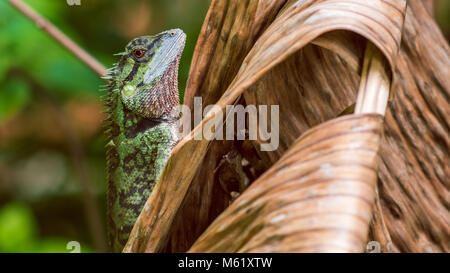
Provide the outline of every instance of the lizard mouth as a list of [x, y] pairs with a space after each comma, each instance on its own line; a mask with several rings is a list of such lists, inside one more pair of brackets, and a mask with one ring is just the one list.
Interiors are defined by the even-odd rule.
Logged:
[[162, 37], [158, 43], [153, 46], [157, 46], [152, 52], [153, 56], [150, 60], [148, 65], [141, 65], [141, 63], [135, 62], [129, 75], [139, 73], [138, 79], [131, 83], [127, 83], [128, 76], [122, 83], [120, 89], [122, 100], [126, 108], [143, 118], [150, 120], [139, 128], [146, 128], [164, 120], [172, 120], [177, 114], [172, 112], [174, 107], [179, 104], [178, 91], [178, 69], [179, 61], [185, 45], [186, 36], [182, 30], [170, 30], [158, 35]]
[[169, 64], [173, 62], [176, 58], [180, 56], [184, 48], [186, 40], [186, 34], [180, 29], [166, 31], [172, 36], [169, 41], [165, 44], [163, 46], [160, 50], [161, 53], [156, 55], [155, 59], [149, 67], [144, 76], [144, 83], [149, 83], [157, 77], [162, 75]]
[[179, 52], [183, 50], [185, 45], [186, 39], [186, 34], [180, 29], [173, 29], [175, 30], [170, 30], [166, 32], [173, 34], [173, 37], [174, 41], [169, 49], [167, 53], [167, 55], [170, 55], [174, 53], [176, 54], [174, 55], [178, 55]]

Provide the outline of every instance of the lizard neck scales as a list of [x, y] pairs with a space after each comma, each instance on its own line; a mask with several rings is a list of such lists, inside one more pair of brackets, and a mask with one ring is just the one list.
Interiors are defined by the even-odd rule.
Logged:
[[143, 36], [132, 40], [127, 46], [118, 65], [111, 70], [112, 82], [107, 86], [108, 92], [105, 102], [109, 116], [106, 121], [107, 133], [109, 140], [107, 147], [107, 165], [108, 179], [107, 218], [109, 242], [113, 251], [120, 252], [126, 243], [136, 220], [155, 185], [173, 149], [179, 138], [176, 122], [178, 116], [177, 112], [179, 104], [178, 91], [178, 68], [185, 41], [185, 34], [180, 30], [169, 30], [153, 36]]

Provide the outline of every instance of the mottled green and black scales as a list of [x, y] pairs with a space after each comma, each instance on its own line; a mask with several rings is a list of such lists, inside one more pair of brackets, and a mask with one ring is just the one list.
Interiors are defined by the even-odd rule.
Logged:
[[179, 108], [178, 91], [178, 67], [181, 54], [183, 50], [186, 36], [180, 29], [166, 31], [154, 36], [142, 36], [131, 41], [121, 55], [121, 60], [109, 73], [111, 82], [106, 86], [107, 94], [105, 98], [108, 116], [106, 122], [107, 134], [109, 141], [107, 149], [108, 192], [107, 219], [109, 243], [114, 252], [121, 252], [126, 243], [130, 233], [138, 217], [157, 181], [179, 137], [176, 123], [178, 116], [177, 112], [172, 110]]
[[108, 215], [109, 237], [110, 243], [114, 251], [121, 251], [127, 241], [133, 226], [163, 169], [177, 139], [173, 133], [175, 124], [153, 122], [141, 118], [125, 109], [124, 110], [123, 120], [126, 125], [121, 132], [120, 127], [116, 125], [112, 127], [117, 131], [112, 134], [118, 134], [112, 138], [113, 142], [108, 145], [107, 155], [108, 161], [108, 180], [109, 185], [108, 194]]

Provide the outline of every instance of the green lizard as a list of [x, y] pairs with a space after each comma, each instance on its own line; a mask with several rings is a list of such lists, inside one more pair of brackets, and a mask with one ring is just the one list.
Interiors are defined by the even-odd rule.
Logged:
[[105, 97], [108, 116], [106, 121], [107, 135], [110, 141], [107, 148], [108, 190], [107, 220], [109, 241], [113, 251], [118, 252], [122, 251], [135, 222], [161, 173], [172, 150], [179, 138], [176, 122], [179, 115], [177, 110], [179, 105], [178, 88], [178, 67], [181, 55], [184, 49], [186, 36], [182, 30], [176, 29], [163, 32], [153, 36], [144, 36], [134, 39], [126, 46], [126, 50], [120, 54], [122, 59], [109, 71], [109, 83], [105, 88], [109, 91]]

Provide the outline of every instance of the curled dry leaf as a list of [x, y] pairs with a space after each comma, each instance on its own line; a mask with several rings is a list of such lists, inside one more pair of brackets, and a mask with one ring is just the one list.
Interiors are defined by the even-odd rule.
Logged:
[[348, 115], [322, 124], [313, 128], [299, 138], [275, 165], [256, 181], [210, 225], [189, 251], [193, 252], [358, 252], [363, 251], [367, 238], [368, 230], [375, 193], [377, 153], [382, 133], [382, 117], [378, 115]]
[[[381, 211], [385, 216], [385, 226], [391, 234], [395, 251], [424, 251], [424, 241], [435, 251], [448, 249], [448, 196], [448, 164], [432, 169], [432, 164], [448, 160], [443, 148], [449, 147], [449, 140], [442, 126], [448, 129], [448, 121], [443, 120], [449, 109], [447, 97], [450, 87], [443, 71], [432, 77], [435, 66], [449, 61], [448, 46], [437, 33], [432, 19], [422, 15], [425, 9], [420, 1], [410, 1], [403, 39], [408, 39], [398, 57], [406, 7], [406, 0], [359, 0], [246, 1], [221, 0], [212, 2], [194, 54], [185, 98], [186, 104], [192, 106], [193, 96], [203, 96], [205, 105], [215, 103], [222, 109], [243, 97], [246, 104], [265, 105], [280, 104], [280, 148], [272, 152], [259, 152], [260, 141], [252, 141], [254, 152], [259, 154], [259, 163], [249, 158], [250, 164], [263, 164], [268, 171], [258, 179], [198, 238], [203, 231], [228, 203], [214, 188], [218, 185], [211, 175], [221, 158], [233, 144], [218, 141], [194, 140], [194, 135], [202, 134], [202, 125], [219, 117], [212, 115], [208, 117], [177, 145], [133, 230], [124, 252], [186, 251], [198, 237], [191, 251], [362, 251], [366, 240], [372, 205], [375, 195], [375, 157], [382, 128], [379, 116], [357, 115], [340, 118], [318, 126], [299, 139], [308, 129], [333, 118], [356, 100], [366, 40], [376, 45], [389, 63], [395, 96], [386, 117], [386, 141], [381, 145], [380, 176]], [[316, 183], [328, 173], [320, 171], [310, 175], [305, 170], [311, 168], [328, 164], [335, 179], [323, 184]], [[309, 140], [312, 144], [308, 146], [308, 137], [339, 135], [339, 124], [342, 132], [348, 132], [348, 138], [337, 138], [329, 143]], [[418, 116], [419, 129], [411, 129], [409, 114], [424, 106], [428, 112]], [[422, 56], [432, 59], [438, 55], [442, 58], [423, 67], [409, 65]], [[419, 132], [423, 133], [426, 139], [415, 144], [411, 138]], [[434, 106], [432, 95], [420, 91], [428, 89], [435, 96], [445, 97]], [[317, 159], [310, 153], [295, 153], [299, 148], [319, 152]], [[352, 166], [342, 170], [336, 160], [342, 158]], [[420, 101], [413, 101], [408, 95], [410, 87]], [[418, 202], [424, 194], [428, 200], [414, 206], [410, 200]], [[424, 45], [439, 47], [436, 51], [424, 51]], [[425, 18], [425, 26], [419, 24], [416, 15]], [[421, 28], [431, 29], [433, 34], [422, 34]], [[357, 128], [371, 132], [363, 137]], [[425, 221], [425, 228], [416, 223], [419, 218]], [[372, 236], [380, 236], [376, 224]], [[346, 154], [338, 149], [347, 143]], [[422, 80], [432, 82], [431, 86], [423, 86]], [[347, 154], [361, 155], [359, 161]], [[435, 138], [442, 140], [424, 147]], [[438, 218], [439, 213], [447, 215], [444, 220]], [[347, 175], [361, 174], [351, 180]], [[274, 218], [283, 222], [282, 226], [276, 224]], [[421, 150], [432, 154], [421, 156]], [[405, 167], [392, 170], [396, 164]], [[426, 126], [430, 120], [436, 127]], [[327, 156], [327, 151], [338, 157]], [[407, 69], [417, 69], [417, 74]], [[421, 234], [418, 239], [411, 234]]]

